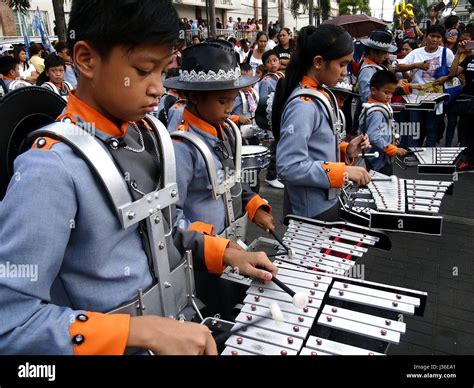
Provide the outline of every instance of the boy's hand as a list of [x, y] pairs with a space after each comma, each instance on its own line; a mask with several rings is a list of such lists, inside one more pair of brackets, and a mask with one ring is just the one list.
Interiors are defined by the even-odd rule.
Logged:
[[264, 252], [251, 252], [241, 251], [229, 248], [225, 250], [224, 257], [224, 264], [239, 269], [239, 274], [259, 279], [263, 281], [269, 281], [278, 273], [278, 269], [268, 258]]
[[371, 178], [369, 174], [365, 168], [361, 167], [350, 166], [346, 166], [344, 171], [348, 174], [348, 179], [353, 182], [357, 185], [360, 186], [364, 186], [368, 184], [371, 180]]
[[370, 148], [370, 143], [368, 135], [360, 135], [356, 137], [349, 143], [349, 144], [346, 149], [346, 153], [349, 158], [356, 158], [361, 154], [363, 150]]
[[261, 208], [257, 210], [253, 219], [253, 222], [268, 233], [271, 231], [274, 232], [275, 230], [275, 226], [273, 222], [273, 217], [272, 215]]
[[408, 151], [406, 149], [402, 148], [398, 148], [397, 151], [397, 156], [402, 157], [406, 156]]
[[243, 116], [239, 116], [238, 124], [243, 125], [249, 124], [252, 121], [248, 118]]
[[217, 347], [210, 331], [206, 326], [195, 323], [178, 321], [167, 318], [154, 316], [131, 317], [127, 347], [146, 349], [150, 350], [157, 355], [218, 355]]
[[435, 80], [433, 84], [434, 86], [441, 85], [445, 82], [449, 80], [449, 76], [443, 76]]

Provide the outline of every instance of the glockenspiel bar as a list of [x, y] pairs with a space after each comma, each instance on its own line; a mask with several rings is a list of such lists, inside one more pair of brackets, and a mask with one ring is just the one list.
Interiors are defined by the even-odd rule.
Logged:
[[[277, 301], [290, 302], [292, 303], [293, 299], [289, 294], [281, 290], [279, 287], [272, 283], [255, 285], [255, 281], [253, 281], [252, 286], [248, 289], [247, 293], [251, 295], [262, 296], [277, 300]], [[324, 299], [325, 292], [313, 289], [313, 290], [306, 289], [298, 287], [292, 286], [291, 288], [296, 292], [302, 292], [306, 294], [310, 298], [310, 302], [308, 304], [308, 308], [319, 308], [319, 306], [316, 306], [316, 301]]]
[[382, 329], [363, 323], [347, 320], [337, 316], [329, 315], [322, 313], [317, 321], [320, 325], [329, 327], [347, 332], [358, 334], [369, 338], [373, 338], [392, 343], [398, 344], [400, 341], [400, 333], [389, 329]]
[[370, 287], [351, 284], [336, 281], [334, 284], [333, 289], [343, 290], [365, 295], [374, 296], [383, 299], [411, 304], [417, 307], [420, 306], [420, 299], [409, 296], [394, 293], [375, 289]]
[[384, 355], [384, 354], [364, 349], [349, 345], [344, 344], [326, 339], [318, 338], [320, 337], [310, 336], [306, 343], [306, 347], [318, 351], [322, 351], [334, 355]]
[[236, 318], [236, 323], [240, 323], [243, 325], [252, 325], [252, 327], [256, 327], [267, 330], [271, 331], [291, 337], [299, 338], [302, 340], [306, 340], [309, 330], [307, 327], [301, 326], [297, 324], [291, 324], [283, 322], [278, 322], [271, 318], [265, 319], [254, 314], [241, 312]]
[[245, 352], [252, 353], [256, 355], [297, 355], [298, 353], [296, 350], [287, 348], [286, 347], [274, 345], [249, 338], [245, 338], [237, 335], [232, 335], [225, 343], [227, 347], [231, 347], [234, 349], [241, 350]]
[[325, 305], [322, 312], [327, 315], [336, 316], [341, 317], [350, 321], [365, 323], [369, 325], [374, 326], [380, 329], [385, 329], [389, 328], [402, 334], [406, 332], [406, 324], [403, 322], [391, 320], [376, 316], [347, 309], [335, 306], [329, 305]]
[[[311, 328], [314, 319], [300, 315], [287, 313], [282, 310], [283, 317], [283, 321], [289, 324], [301, 326], [308, 328]], [[270, 319], [272, 318], [271, 312], [269, 308], [260, 305], [252, 304], [245, 304], [242, 309], [241, 312], [245, 314], [250, 314], [262, 317], [266, 317]]]
[[[239, 337], [243, 339], [242, 343], [247, 339], [258, 341], [278, 347], [290, 350], [297, 352], [301, 349], [303, 345], [303, 341], [302, 339], [268, 330], [259, 328], [254, 326], [248, 326], [237, 323], [233, 330], [239, 330]], [[232, 341], [226, 341], [226, 345], [236, 346], [236, 343], [232, 343]]]
[[244, 350], [228, 346], [227, 346], [221, 354], [221, 355], [226, 356], [253, 356], [257, 354], [245, 351]]
[[415, 306], [411, 304], [402, 303], [398, 302], [392, 302], [386, 299], [381, 299], [376, 297], [349, 292], [335, 289], [330, 289], [330, 296], [335, 299], [352, 302], [364, 305], [371, 306], [407, 314], [413, 315], [415, 311]]
[[301, 356], [330, 356], [334, 354], [327, 353], [320, 350], [316, 351], [316, 350], [305, 347], [303, 347], [299, 354]]
[[[278, 303], [282, 312], [290, 313], [309, 318], [314, 319], [320, 306], [321, 300], [314, 300], [313, 304], [314, 308], [300, 309], [296, 308], [293, 304], [288, 302], [280, 301]], [[252, 305], [255, 304], [255, 305], [270, 308], [270, 305], [275, 302], [275, 299], [272, 299], [265, 296], [255, 295], [249, 294], [244, 298], [244, 303]]]

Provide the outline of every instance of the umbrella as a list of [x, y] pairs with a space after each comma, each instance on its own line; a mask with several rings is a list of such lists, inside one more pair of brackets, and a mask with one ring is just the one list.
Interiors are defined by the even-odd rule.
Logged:
[[333, 24], [338, 25], [344, 28], [351, 36], [355, 38], [359, 38], [369, 36], [372, 31], [385, 28], [387, 24], [382, 20], [362, 14], [355, 15], [342, 15], [338, 17], [328, 20], [323, 21], [323, 24]]

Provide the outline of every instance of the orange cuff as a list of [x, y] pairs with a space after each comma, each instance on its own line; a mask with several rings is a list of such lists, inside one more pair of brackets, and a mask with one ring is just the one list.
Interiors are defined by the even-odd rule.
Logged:
[[236, 124], [238, 124], [240, 117], [239, 115], [233, 115], [229, 117], [230, 120]]
[[209, 273], [222, 274], [224, 267], [224, 252], [228, 245], [230, 241], [219, 237], [210, 236], [204, 235], [204, 249], [205, 261], [206, 267]]
[[345, 163], [328, 162], [323, 164], [322, 167], [326, 174], [329, 180], [331, 188], [342, 188], [344, 185], [344, 181]]
[[271, 214], [272, 210], [271, 206], [262, 198], [258, 195], [256, 195], [252, 197], [252, 198], [247, 204], [245, 207], [245, 210], [248, 214], [250, 220], [253, 221], [254, 218], [256, 213], [261, 207], [266, 207], [262, 210], [264, 210]]
[[70, 326], [69, 330], [74, 347], [74, 355], [123, 355], [125, 350], [128, 339], [131, 316], [123, 314], [114, 314], [108, 315], [100, 313], [88, 312], [87, 313], [78, 315], [75, 322]]
[[195, 222], [189, 226], [188, 230], [190, 231], [194, 231], [200, 233], [213, 236], [215, 233], [214, 225], [198, 221], [199, 222]]
[[388, 144], [384, 149], [384, 153], [388, 156], [394, 156], [397, 152], [398, 148], [394, 145], [392, 144]]
[[412, 91], [411, 84], [405, 84], [402, 88], [402, 89], [404, 93], [404, 95], [408, 95], [411, 94]]
[[348, 142], [341, 142], [340, 147], [340, 160], [345, 162], [346, 164], [350, 165], [354, 162], [353, 161], [351, 158], [347, 158], [346, 153], [347, 148], [349, 144]]

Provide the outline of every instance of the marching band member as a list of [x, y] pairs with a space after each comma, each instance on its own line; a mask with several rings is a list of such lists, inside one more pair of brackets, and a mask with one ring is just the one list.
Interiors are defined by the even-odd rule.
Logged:
[[[69, 45], [79, 72], [78, 88], [70, 96], [65, 112], [55, 125], [58, 131], [76, 123], [74, 131], [94, 125], [93, 134], [80, 134], [81, 141], [96, 149], [109, 164], [109, 170], [97, 163], [91, 169], [85, 159], [86, 148], [76, 154], [71, 144], [45, 137], [36, 138], [33, 147], [15, 160], [15, 175], [0, 206], [0, 241], [0, 257], [14, 265], [32, 265], [38, 268], [38, 279], [33, 283], [27, 278], [0, 278], [0, 354], [123, 354], [126, 348], [148, 349], [157, 354], [217, 354], [216, 345], [207, 327], [149, 314], [159, 302], [165, 285], [157, 283], [157, 259], [169, 262], [170, 271], [188, 250], [194, 252], [194, 268], [219, 273], [227, 265], [239, 267], [242, 273], [268, 280], [276, 270], [263, 253], [252, 254], [231, 248], [227, 240], [191, 232], [171, 232], [164, 237], [159, 248], [151, 244], [149, 229], [155, 226], [134, 224], [127, 228], [122, 227], [103, 180], [99, 181], [98, 176], [119, 180], [123, 189], [137, 203], [147, 197], [145, 193], [156, 193], [169, 169], [175, 167], [168, 157], [163, 165], [164, 141], [142, 118], [155, 110], [162, 88], [162, 72], [169, 63], [173, 46], [178, 37], [178, 18], [170, 0], [139, 0], [133, 1], [73, 0], [69, 23]], [[169, 220], [155, 218], [156, 229], [174, 223], [170, 210]], [[143, 303], [149, 290], [157, 290], [158, 296]], [[128, 220], [137, 216], [129, 212]], [[257, 265], [269, 271], [256, 269]]]
[[[275, 230], [269, 204], [252, 191], [248, 183], [240, 182], [240, 177], [235, 176], [240, 170], [238, 155], [241, 151], [241, 139], [239, 129], [228, 120], [235, 100], [240, 90], [253, 84], [257, 81], [256, 77], [242, 76], [231, 46], [228, 42], [217, 40], [186, 48], [183, 53], [181, 76], [165, 80], [165, 87], [183, 91], [188, 101], [176, 133], [173, 133], [176, 158], [179, 173], [177, 180], [180, 196], [177, 206], [181, 213], [181, 218], [177, 225], [182, 229], [195, 230], [212, 235], [221, 235], [234, 241], [245, 240], [247, 218], [266, 231]], [[216, 277], [201, 275], [196, 277], [197, 292], [212, 313], [219, 312], [227, 318], [231, 311], [223, 311], [222, 300], [240, 302], [239, 296], [233, 297], [233, 288]], [[223, 184], [227, 189], [226, 194], [216, 198], [217, 186]], [[215, 283], [220, 289], [219, 295], [208, 287]], [[205, 157], [206, 152], [211, 160]], [[213, 161], [214, 167], [209, 166]]]
[[[231, 52], [230, 45], [222, 41], [211, 41], [185, 49], [183, 53], [183, 62], [181, 76], [165, 80], [165, 86], [185, 92], [187, 102], [180, 125], [174, 129], [195, 134], [205, 142], [215, 159], [217, 172], [222, 180], [226, 178], [225, 174], [234, 171], [234, 134], [229, 129], [228, 118], [239, 90], [256, 83], [256, 77], [248, 77], [240, 76], [240, 70]], [[206, 165], [198, 149], [187, 141], [174, 141], [177, 164], [180, 169], [178, 184], [180, 195], [178, 206], [183, 212], [184, 216], [180, 227], [186, 229], [195, 222], [200, 221], [210, 225], [209, 230], [213, 230], [215, 234], [221, 234], [228, 226], [226, 220], [226, 208], [223, 199], [215, 200], [212, 195]], [[265, 230], [274, 230], [270, 207], [267, 202], [251, 191], [247, 184], [237, 184], [233, 193], [235, 213], [237, 219], [247, 212], [250, 219]]]
[[59, 95], [67, 101], [70, 92], [73, 88], [72, 84], [64, 80], [65, 79], [66, 65], [65, 61], [60, 57], [54, 54], [51, 54], [46, 58], [45, 63], [45, 69], [43, 74], [47, 77], [48, 81], [44, 82], [41, 86]]
[[393, 111], [390, 105], [391, 98], [397, 87], [398, 80], [392, 72], [386, 70], [382, 70], [374, 74], [370, 82], [371, 96], [368, 101], [368, 104], [364, 106], [360, 118], [360, 129], [364, 131], [369, 136], [369, 140], [372, 146], [370, 152], [379, 152], [378, 159], [372, 156], [366, 157], [365, 161], [368, 169], [380, 172], [386, 175], [393, 175], [392, 159], [395, 155], [403, 157], [407, 154], [406, 150], [395, 145], [399, 142], [394, 140], [393, 125]]
[[[245, 117], [251, 120], [254, 118], [257, 105], [259, 101], [259, 96], [257, 90], [251, 85], [246, 87], [241, 89], [238, 94], [234, 102], [232, 111], [232, 115], [237, 115], [241, 117]], [[253, 71], [250, 65], [244, 63], [240, 65], [241, 72], [242, 76], [252, 77]]]
[[291, 58], [284, 81], [278, 84], [272, 114], [273, 129], [275, 136], [279, 141], [277, 149], [277, 166], [279, 175], [284, 179], [286, 187], [285, 196], [285, 214], [289, 213], [328, 221], [338, 219], [339, 209], [337, 192], [348, 179], [359, 185], [367, 184], [371, 179], [364, 168], [349, 165], [350, 160], [355, 158], [369, 146], [368, 137], [358, 136], [349, 143], [342, 143], [339, 147], [338, 134], [340, 129], [337, 104], [333, 95], [324, 85], [332, 87], [347, 74], [347, 64], [352, 60], [353, 48], [351, 36], [340, 27], [332, 25], [323, 25], [318, 28], [311, 26], [301, 28], [296, 52]]

